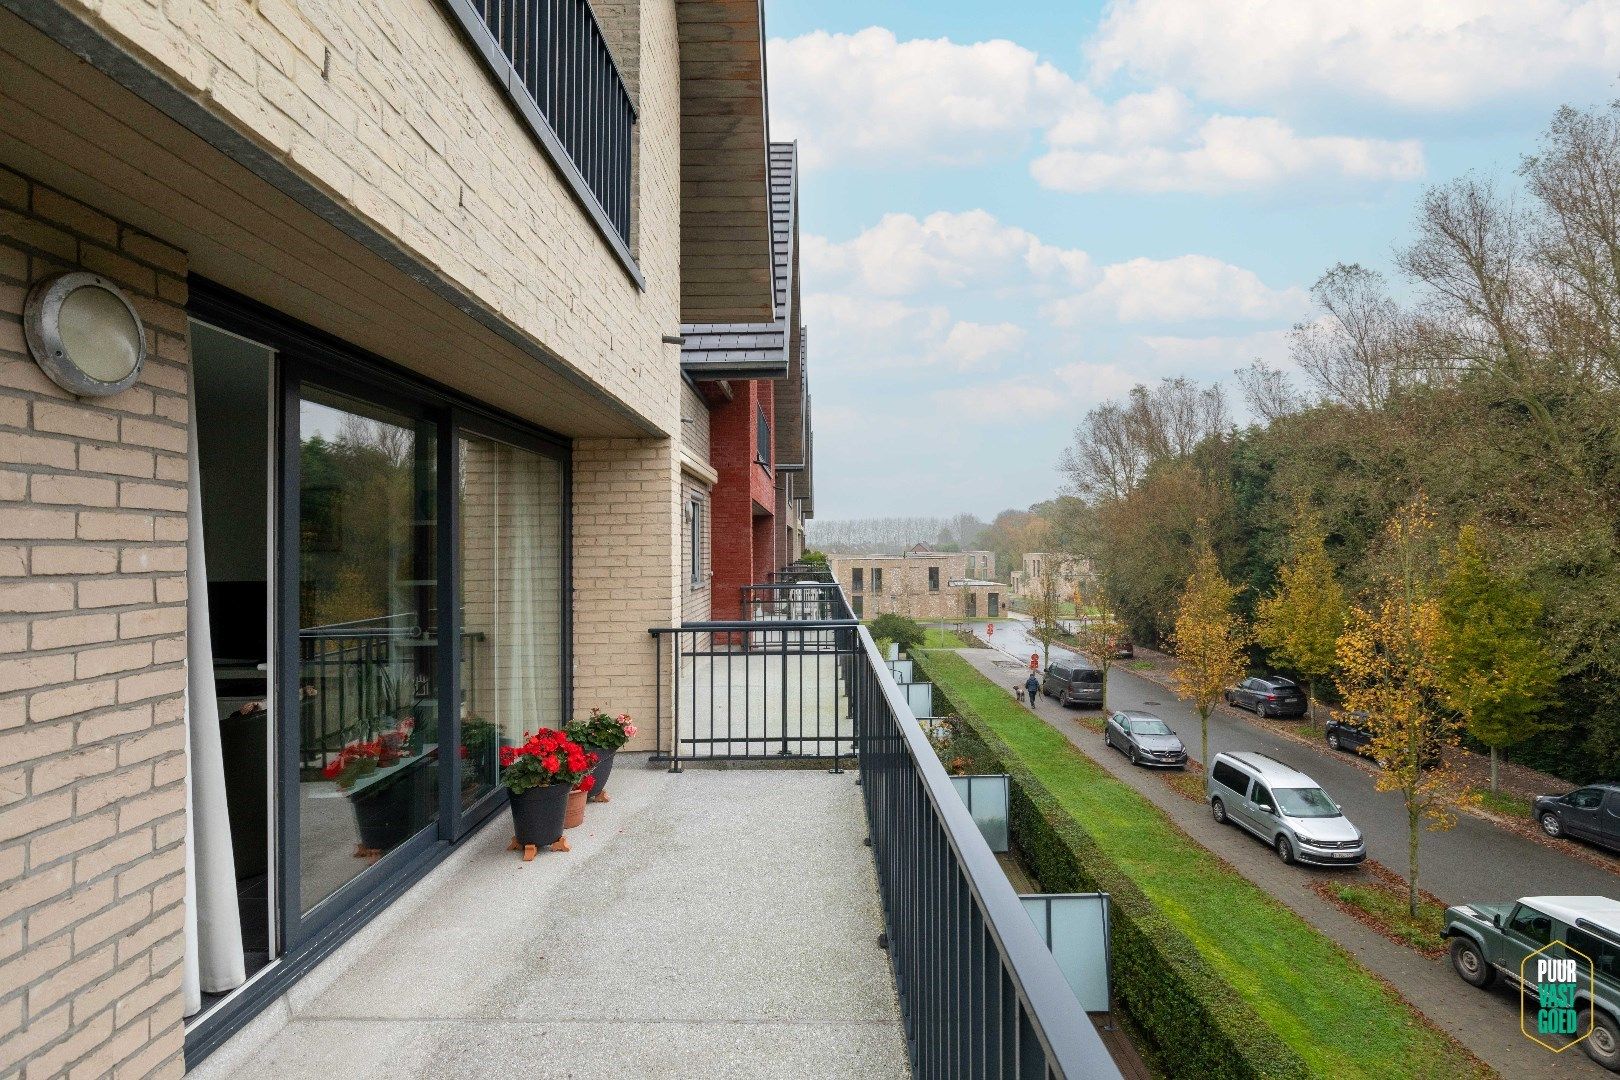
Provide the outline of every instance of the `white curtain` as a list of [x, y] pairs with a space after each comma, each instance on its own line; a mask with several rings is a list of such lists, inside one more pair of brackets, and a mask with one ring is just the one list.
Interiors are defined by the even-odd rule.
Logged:
[[242, 985], [246, 979], [233, 850], [229, 824], [211, 642], [196, 425], [196, 395], [192, 387], [189, 445], [187, 683], [186, 699], [187, 808], [185, 948], [182, 983], [185, 1016], [200, 1011], [202, 993], [221, 993]]

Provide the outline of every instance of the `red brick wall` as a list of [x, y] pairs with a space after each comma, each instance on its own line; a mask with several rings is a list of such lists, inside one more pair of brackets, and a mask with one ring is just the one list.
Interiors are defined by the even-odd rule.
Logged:
[[[711, 543], [713, 566], [711, 613], [714, 619], [732, 619], [741, 616], [740, 586], [766, 580], [773, 566], [775, 499], [773, 473], [757, 463], [757, 410], [763, 405], [768, 421], [775, 416], [770, 383], [766, 381], [732, 382], [733, 398], [712, 408], [710, 420], [710, 464], [720, 475], [711, 495]], [[766, 512], [762, 518], [755, 520], [762, 507]]]

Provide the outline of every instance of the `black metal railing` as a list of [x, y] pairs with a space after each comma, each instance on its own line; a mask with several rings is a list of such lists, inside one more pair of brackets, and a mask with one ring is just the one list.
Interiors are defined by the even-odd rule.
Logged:
[[[901, 1006], [914, 1077], [986, 1077], [1109, 1080], [1120, 1074], [958, 794], [868, 630], [853, 619], [805, 620], [775, 617], [775, 597], [813, 590], [817, 601], [848, 611], [848, 599], [837, 585], [806, 590], [796, 582], [745, 587], [744, 610], [760, 605], [773, 614], [756, 620], [698, 623], [652, 630], [659, 692], [656, 743], [673, 770], [696, 758], [831, 758], [835, 772], [852, 756], [858, 767], [885, 922], [885, 939]], [[666, 692], [673, 711], [666, 729]]]
[[511, 70], [503, 73], [509, 92], [525, 94], [553, 133], [612, 228], [624, 243], [629, 243], [633, 129], [636, 121], [635, 108], [588, 0], [455, 0], [451, 6], [468, 5], [487, 29], [493, 44]]
[[848, 620], [854, 618], [841, 591], [834, 583], [809, 580], [745, 585], [741, 587], [741, 610], [746, 618], [752, 620], [798, 620], [803, 621]]
[[856, 628], [861, 654], [852, 679], [859, 771], [886, 926], [887, 945], [907, 1034], [914, 1077], [1116, 1078], [1120, 1074], [960, 798], [864, 626]]
[[769, 574], [770, 582], [774, 584], [785, 584], [815, 582], [830, 584], [835, 581], [829, 568], [823, 563], [794, 562]]

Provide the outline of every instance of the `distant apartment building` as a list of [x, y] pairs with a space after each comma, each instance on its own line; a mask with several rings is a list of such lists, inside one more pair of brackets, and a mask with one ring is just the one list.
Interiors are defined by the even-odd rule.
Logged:
[[869, 619], [888, 612], [924, 621], [999, 617], [1002, 613], [1008, 586], [978, 574], [994, 567], [994, 555], [989, 552], [935, 552], [920, 546], [901, 554], [831, 555], [827, 561], [835, 579], [844, 586], [856, 616]]
[[1043, 575], [1054, 574], [1060, 600], [1072, 600], [1075, 593], [1087, 589], [1093, 580], [1093, 565], [1088, 557], [1049, 552], [1029, 552], [1022, 557], [1022, 569], [1011, 572], [1011, 593], [1021, 599], [1035, 599], [1041, 591]]
[[[762, 580], [797, 554], [813, 506], [807, 344], [798, 316], [795, 147], [769, 141], [761, 5], [718, 0], [151, 3], [146, 0], [39, 0], [0, 7], [0, 1076], [176, 1076], [237, 1034], [279, 1023], [292, 985], [502, 809], [498, 748], [602, 706], [645, 721], [632, 749], [650, 749], [658, 692], [648, 629], [732, 612], [737, 583]], [[388, 734], [398, 758], [349, 790], [334, 784], [334, 765]], [[454, 950], [431, 935], [401, 948]]]

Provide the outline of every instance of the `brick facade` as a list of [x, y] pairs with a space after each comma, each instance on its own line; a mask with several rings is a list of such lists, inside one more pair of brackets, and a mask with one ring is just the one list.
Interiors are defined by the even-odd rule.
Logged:
[[[0, 1076], [27, 1064], [27, 1076], [178, 1076], [183, 1035], [179, 992], [184, 890], [184, 670], [187, 442], [186, 254], [17, 174], [0, 169], [0, 511], [0, 928]], [[27, 353], [20, 317], [28, 285], [58, 271], [83, 268], [113, 278], [131, 296], [147, 329], [149, 358], [138, 385], [112, 398], [76, 400], [47, 380]]]
[[769, 430], [774, 432], [774, 402], [771, 382], [762, 380], [731, 382], [732, 397], [711, 407], [710, 461], [719, 477], [712, 494], [713, 594], [710, 605], [715, 619], [735, 619], [741, 616], [741, 586], [765, 581], [775, 568], [774, 508], [776, 503], [774, 469], [760, 463], [758, 415], [763, 409]]
[[[991, 613], [990, 598], [994, 593], [998, 608], [1003, 611], [1010, 591], [1006, 585], [996, 584], [951, 587], [950, 582], [972, 579], [969, 553], [911, 553], [903, 554], [829, 555], [829, 566], [836, 580], [843, 585], [852, 602], [860, 597], [860, 616], [868, 620], [882, 613], [896, 613], [923, 621], [987, 617]], [[936, 571], [937, 588], [930, 588], [930, 570]], [[862, 571], [858, 588], [854, 571]], [[881, 585], [877, 584], [876, 571], [881, 573]]]

